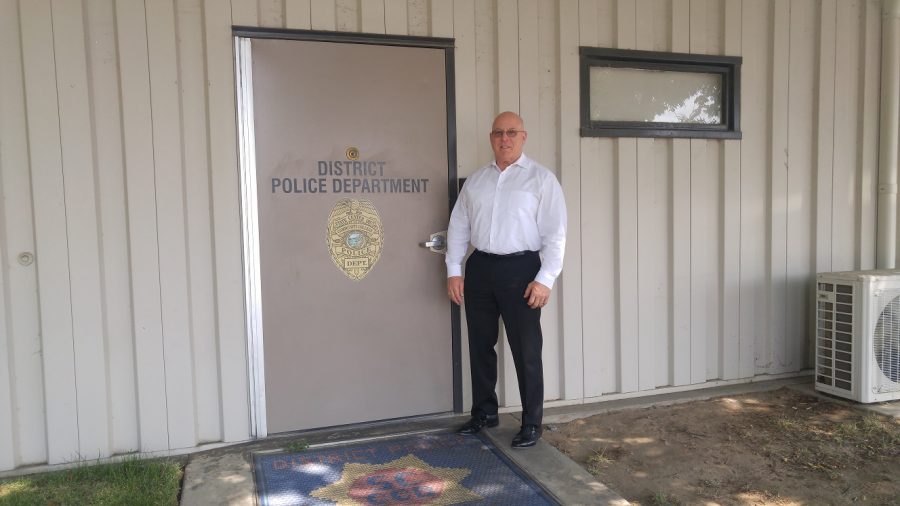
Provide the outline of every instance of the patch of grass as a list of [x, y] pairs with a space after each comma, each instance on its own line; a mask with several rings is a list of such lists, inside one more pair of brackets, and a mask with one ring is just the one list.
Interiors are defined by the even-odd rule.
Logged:
[[309, 448], [309, 443], [304, 439], [300, 439], [291, 441], [284, 446], [284, 451], [291, 453], [296, 453], [304, 451]]
[[774, 419], [773, 424], [778, 428], [785, 431], [792, 431], [801, 430], [802, 426], [795, 420], [783, 416], [779, 416]]
[[701, 478], [698, 482], [699, 486], [706, 489], [716, 489], [720, 488], [723, 484], [721, 480], [709, 478]]
[[900, 455], [900, 426], [894, 425], [873, 414], [857, 417], [841, 422], [822, 420], [803, 420], [781, 414], [771, 418], [768, 425], [759, 424], [770, 443], [754, 449], [755, 453], [785, 464], [821, 472], [831, 479], [837, 479], [840, 470], [857, 465], [860, 461], [874, 457], [890, 458]]
[[720, 497], [722, 494], [722, 489], [727, 485], [724, 480], [713, 478], [700, 478], [697, 483], [701, 490], [701, 494], [709, 497], [716, 498]]
[[651, 497], [649, 503], [653, 506], [679, 506], [681, 503], [673, 496], [660, 491], [658, 491]]
[[28, 476], [0, 481], [0, 506], [63, 505], [133, 505], [138, 506], [177, 505], [183, 471], [181, 463], [164, 459], [145, 460], [131, 458], [121, 462], [95, 465], [83, 464], [68, 470]]
[[843, 442], [855, 448], [867, 457], [878, 456], [890, 457], [900, 455], [900, 427], [887, 423], [877, 415], [870, 414], [859, 419], [838, 424], [834, 431], [835, 436]]

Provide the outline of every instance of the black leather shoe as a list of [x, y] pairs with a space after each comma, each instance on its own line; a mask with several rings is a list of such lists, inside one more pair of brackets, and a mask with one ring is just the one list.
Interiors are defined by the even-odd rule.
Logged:
[[535, 425], [524, 425], [517, 435], [513, 438], [511, 447], [516, 448], [524, 448], [534, 446], [541, 437], [541, 431], [539, 426]]
[[456, 431], [457, 433], [463, 435], [472, 435], [476, 434], [486, 427], [490, 428], [495, 427], [499, 424], [499, 415], [483, 415], [477, 417], [475, 416], [471, 417], [469, 421]]

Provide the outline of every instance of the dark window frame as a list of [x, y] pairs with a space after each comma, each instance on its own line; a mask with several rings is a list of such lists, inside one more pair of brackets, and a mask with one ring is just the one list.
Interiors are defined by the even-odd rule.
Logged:
[[[601, 48], [581, 46], [579, 50], [580, 66], [580, 132], [582, 137], [642, 137], [740, 139], [742, 135], [740, 129], [740, 77], [741, 57]], [[677, 123], [622, 121], [592, 121], [590, 117], [590, 71], [591, 67], [607, 67], [719, 74], [722, 79], [722, 108], [723, 122], [718, 124]]]

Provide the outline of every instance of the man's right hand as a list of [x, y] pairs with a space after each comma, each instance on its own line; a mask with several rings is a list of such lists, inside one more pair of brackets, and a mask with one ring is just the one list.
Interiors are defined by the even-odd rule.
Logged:
[[447, 283], [448, 298], [458, 305], [462, 305], [464, 288], [464, 281], [462, 276], [453, 276], [448, 278]]

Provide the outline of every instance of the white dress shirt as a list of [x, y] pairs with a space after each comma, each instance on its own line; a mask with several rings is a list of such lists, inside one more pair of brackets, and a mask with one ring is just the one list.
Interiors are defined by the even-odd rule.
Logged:
[[543, 265], [534, 279], [547, 287], [552, 287], [562, 268], [565, 244], [567, 218], [563, 192], [553, 172], [522, 154], [517, 161], [501, 171], [495, 162], [478, 169], [464, 184], [450, 217], [446, 258], [448, 277], [462, 275], [462, 263], [470, 243], [475, 248], [486, 253], [507, 254], [522, 251], [540, 251]]

